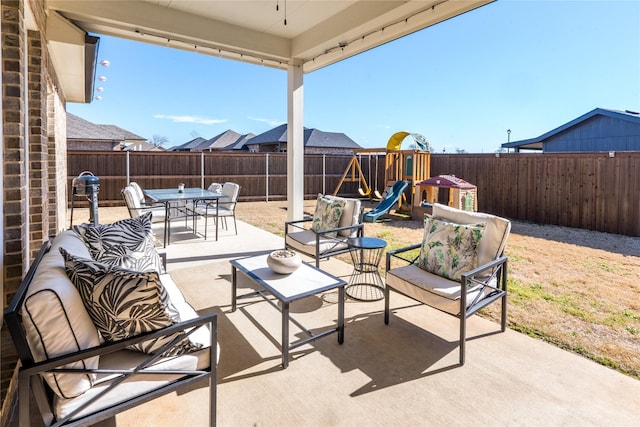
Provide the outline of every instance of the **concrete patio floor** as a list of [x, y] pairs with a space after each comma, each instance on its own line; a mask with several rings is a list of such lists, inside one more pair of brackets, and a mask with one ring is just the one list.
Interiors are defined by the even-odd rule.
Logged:
[[[218, 373], [217, 422], [223, 426], [508, 425], [597, 425], [640, 426], [640, 382], [581, 357], [511, 330], [499, 334], [499, 325], [474, 315], [468, 322], [467, 362], [462, 367], [458, 365], [458, 320], [392, 293], [391, 305], [394, 310], [388, 327], [383, 322], [383, 301], [363, 302], [347, 299], [345, 342], [340, 346], [333, 334], [294, 350], [288, 369], [282, 370], [279, 348], [280, 314], [260, 299], [248, 300], [232, 313], [230, 309], [230, 259], [283, 247], [282, 238], [239, 221], [238, 235], [222, 230], [218, 241], [205, 241], [186, 232], [173, 232], [172, 243], [167, 248], [168, 268], [196, 310], [214, 310], [219, 313], [219, 339], [221, 351]], [[181, 396], [171, 395], [121, 414], [114, 420], [116, 426], [203, 425], [207, 410], [206, 390], [199, 388]], [[292, 306], [293, 315], [311, 329], [329, 326], [336, 322], [336, 292], [308, 298]], [[352, 270], [351, 265], [333, 259], [321, 262], [321, 268], [347, 279]], [[301, 331], [291, 326], [291, 341], [300, 337]], [[248, 288], [252, 285], [246, 279], [239, 282], [239, 288]]]
[[[354, 426], [491, 425], [548, 426], [553, 425], [640, 426], [640, 382], [581, 357], [511, 330], [499, 334], [499, 325], [476, 316], [468, 320], [467, 361], [459, 367], [456, 341], [459, 323], [456, 319], [392, 293], [392, 314], [389, 326], [383, 323], [384, 301], [360, 302], [347, 298], [345, 313], [345, 344], [339, 345], [334, 334], [293, 350], [288, 369], [282, 369], [280, 351], [280, 314], [260, 298], [244, 300], [236, 312], [231, 312], [231, 259], [283, 248], [282, 238], [239, 221], [237, 237], [232, 231], [221, 230], [218, 242], [196, 237], [177, 223], [173, 226], [171, 243], [166, 249], [169, 271], [197, 311], [218, 312], [218, 336], [221, 349], [217, 389], [217, 423], [221, 426]], [[98, 426], [205, 426], [208, 409], [207, 390], [200, 388], [181, 395], [172, 394], [125, 412]], [[337, 293], [330, 292], [291, 304], [292, 315], [311, 330], [335, 325]], [[321, 263], [321, 268], [348, 281], [352, 265], [332, 259]], [[250, 288], [252, 283], [239, 273], [239, 293]], [[292, 324], [290, 341], [300, 339], [301, 331]]]

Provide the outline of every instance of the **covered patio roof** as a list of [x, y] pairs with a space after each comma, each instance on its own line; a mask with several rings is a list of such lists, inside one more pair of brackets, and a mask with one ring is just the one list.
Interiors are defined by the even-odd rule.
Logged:
[[[495, 0], [334, 0], [253, 0], [239, 1], [217, 0], [123, 0], [116, 3], [104, 0], [49, 0], [46, 4], [49, 22], [58, 21], [58, 40], [65, 40], [62, 30], [66, 28], [71, 33], [79, 29], [88, 34], [101, 34], [172, 47], [287, 70], [287, 156], [287, 194], [289, 219], [300, 219], [302, 215], [304, 162], [303, 75], [487, 4]], [[66, 67], [77, 67], [76, 63], [68, 59], [69, 50], [51, 46], [50, 52], [58, 74], [73, 76], [74, 72]], [[84, 79], [93, 79], [92, 73], [84, 73]], [[80, 101], [67, 97], [74, 102], [91, 102], [86, 99]], [[68, 87], [77, 80], [69, 79]], [[63, 92], [68, 92], [63, 80]]]
[[181, 49], [284, 69], [288, 65], [302, 65], [305, 73], [313, 71], [489, 3], [495, 0], [412, 0], [408, 1], [388, 0], [246, 0], [240, 1], [218, 0], [120, 0], [115, 8], [113, 2], [101, 0], [49, 0], [47, 4], [51, 14], [56, 14], [88, 33], [102, 34]]

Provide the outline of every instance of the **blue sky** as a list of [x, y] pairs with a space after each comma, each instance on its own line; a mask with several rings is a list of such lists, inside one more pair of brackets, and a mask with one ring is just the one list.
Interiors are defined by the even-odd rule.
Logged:
[[[507, 138], [507, 129], [511, 130], [510, 141], [536, 137], [596, 108], [640, 110], [640, 0], [615, 1], [500, 0], [476, 10], [304, 76], [304, 126], [330, 132], [343, 132], [363, 147], [382, 148], [396, 131], [418, 132], [426, 136], [434, 151], [494, 152]], [[286, 71], [167, 48], [101, 36], [98, 58], [110, 60], [109, 68], [98, 65], [97, 76], [106, 76], [108, 81], [95, 84], [103, 87], [102, 100], [84, 104], [68, 103], [67, 111], [95, 123], [116, 125], [149, 139], [155, 134], [167, 138], [166, 148], [184, 143], [198, 136], [208, 139], [228, 129], [241, 133], [259, 134], [287, 121]]]

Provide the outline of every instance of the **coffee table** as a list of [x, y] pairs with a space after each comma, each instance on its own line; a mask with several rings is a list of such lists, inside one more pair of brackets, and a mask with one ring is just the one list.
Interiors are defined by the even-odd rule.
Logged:
[[[282, 313], [282, 337], [281, 341], [282, 361], [283, 368], [287, 368], [289, 361], [289, 351], [326, 335], [337, 332], [339, 345], [343, 343], [344, 335], [345, 281], [304, 262], [295, 272], [288, 275], [277, 274], [270, 269], [267, 264], [267, 254], [231, 260], [232, 270], [232, 312], [236, 310], [237, 300], [243, 298], [259, 295]], [[333, 289], [338, 289], [338, 318], [336, 327], [317, 333], [311, 332], [290, 316], [290, 303], [301, 299]], [[256, 291], [237, 296], [237, 270], [241, 271], [261, 287]], [[293, 323], [310, 337], [289, 344], [289, 323]], [[269, 293], [281, 303], [281, 307], [268, 298]]]

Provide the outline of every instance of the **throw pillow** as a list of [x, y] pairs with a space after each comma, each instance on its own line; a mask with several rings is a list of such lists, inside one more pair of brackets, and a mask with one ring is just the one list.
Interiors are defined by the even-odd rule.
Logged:
[[319, 193], [317, 200], [311, 229], [316, 232], [331, 230], [337, 228], [339, 225], [342, 214], [344, 210], [345, 200], [341, 199], [326, 197], [320, 194]]
[[121, 243], [110, 246], [103, 244], [103, 251], [97, 255], [96, 261], [130, 270], [142, 272], [149, 271], [155, 271], [161, 274], [165, 274], [165, 270], [163, 262], [155, 248], [155, 238], [152, 236], [147, 236], [136, 248], [132, 249], [125, 243]]
[[482, 238], [486, 224], [482, 223], [474, 224], [457, 224], [425, 215], [424, 226], [424, 236], [417, 266], [427, 271], [455, 281], [461, 280], [461, 274], [478, 266], [477, 247]]
[[[78, 290], [85, 306], [96, 327], [107, 342], [117, 341], [169, 326], [180, 321], [180, 315], [171, 302], [156, 271], [142, 272], [132, 271], [109, 265], [93, 260], [80, 258], [68, 253], [63, 247], [59, 249], [65, 261], [65, 271]], [[132, 349], [155, 355], [165, 344], [185, 334], [180, 332], [170, 336], [151, 339], [129, 347]], [[197, 350], [202, 347], [185, 338], [181, 342], [163, 353], [163, 356], [173, 356]]]
[[91, 256], [95, 259], [99, 258], [100, 254], [108, 247], [118, 244], [125, 244], [132, 250], [138, 247], [145, 237], [153, 234], [151, 227], [151, 211], [136, 218], [129, 218], [115, 222], [111, 224], [101, 224], [94, 226], [87, 224], [83, 224], [79, 226], [74, 226], [74, 231], [82, 237], [90, 252]]

